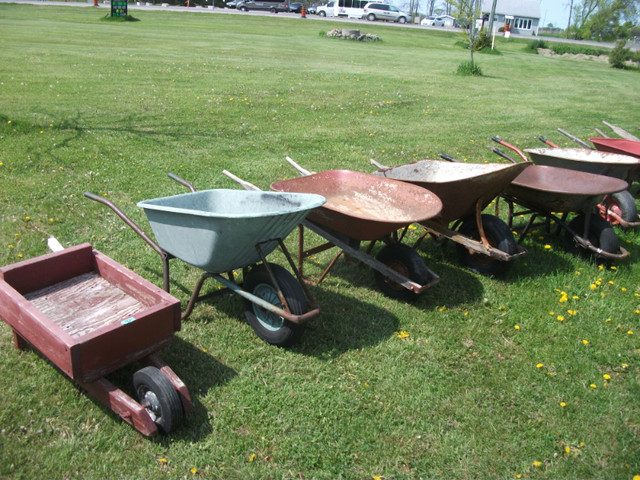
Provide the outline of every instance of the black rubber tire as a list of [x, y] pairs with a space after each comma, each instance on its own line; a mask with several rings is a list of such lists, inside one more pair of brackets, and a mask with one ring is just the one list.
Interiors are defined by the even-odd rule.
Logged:
[[367, 16], [367, 20], [370, 21], [375, 21], [376, 19], [376, 18], [374, 14], [370, 14]]
[[[609, 253], [618, 253], [619, 247], [618, 239], [614, 230], [611, 224], [597, 214], [591, 215], [588, 239], [595, 247]], [[579, 247], [574, 240], [573, 236], [568, 232], [565, 233], [565, 247], [567, 251], [580, 254], [587, 257], [594, 257], [599, 262], [608, 262], [610, 259], [584, 248]], [[584, 231], [585, 214], [580, 214], [569, 223], [569, 227], [579, 235], [583, 235]]]
[[247, 7], [244, 6], [238, 9], [241, 10], [243, 12], [248, 12], [248, 11]]
[[317, 14], [321, 17], [326, 17], [326, 12], [322, 11], [321, 11]]
[[403, 24], [405, 24], [407, 21], [408, 20], [404, 17], [399, 17], [398, 22], [398, 23]]
[[[376, 257], [376, 259], [413, 281], [421, 285], [428, 284], [432, 277], [430, 272], [420, 255], [412, 248], [407, 245], [401, 244], [388, 244], [383, 247]], [[383, 294], [391, 298], [410, 301], [417, 299], [417, 294], [394, 282], [376, 270], [374, 270], [374, 274], [377, 285]]]
[[177, 392], [172, 384], [166, 376], [156, 367], [149, 366], [141, 369], [134, 373], [133, 378], [133, 387], [138, 401], [149, 413], [160, 430], [165, 433], [169, 433], [173, 430], [182, 422], [183, 416], [182, 404]]
[[[472, 253], [463, 245], [457, 243], [456, 248], [460, 262], [474, 272], [483, 275], [496, 277], [505, 273], [510, 267], [512, 262], [505, 261], [501, 261], [480, 253]], [[481, 217], [484, 230], [490, 245], [510, 255], [517, 253], [517, 244], [508, 225], [499, 218], [492, 215], [483, 214]], [[480, 240], [480, 235], [474, 215], [465, 219], [458, 230], [459, 233], [475, 240]]]
[[[608, 210], [611, 209], [616, 213], [624, 220], [628, 222], [638, 221], [638, 212], [634, 197], [629, 190], [625, 190], [607, 196], [603, 202], [604, 207]], [[618, 222], [606, 216], [604, 218], [612, 225], [617, 225]]]
[[272, 8], [271, 10], [270, 8], [270, 13], [275, 14], [279, 13], [278, 12], [278, 10], [274, 8]]
[[[270, 344], [278, 346], [285, 346], [290, 345], [299, 339], [304, 330], [304, 325], [294, 323], [261, 308], [248, 300], [243, 299], [247, 321], [259, 337]], [[307, 312], [307, 301], [303, 289], [292, 274], [283, 267], [270, 263], [269, 265], [277, 282], [281, 289], [291, 312], [297, 316]], [[244, 282], [244, 290], [277, 306], [282, 307], [265, 265], [259, 265], [250, 272]]]

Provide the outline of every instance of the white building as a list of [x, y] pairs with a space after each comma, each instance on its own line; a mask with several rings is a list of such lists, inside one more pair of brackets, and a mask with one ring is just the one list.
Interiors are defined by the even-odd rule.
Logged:
[[[529, 34], [533, 34], [538, 35], [540, 19], [540, 0], [497, 0], [494, 18], [494, 27], [496, 30], [507, 25], [512, 33]], [[485, 19], [488, 19], [491, 12], [494, 0], [482, 0], [482, 13]]]

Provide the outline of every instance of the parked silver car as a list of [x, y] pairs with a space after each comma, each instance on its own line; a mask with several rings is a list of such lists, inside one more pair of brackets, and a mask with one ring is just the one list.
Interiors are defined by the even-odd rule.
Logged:
[[364, 18], [370, 21], [380, 20], [391, 21], [402, 23], [412, 22], [412, 16], [406, 13], [401, 11], [397, 8], [395, 6], [383, 3], [370, 2], [365, 5], [363, 17]]

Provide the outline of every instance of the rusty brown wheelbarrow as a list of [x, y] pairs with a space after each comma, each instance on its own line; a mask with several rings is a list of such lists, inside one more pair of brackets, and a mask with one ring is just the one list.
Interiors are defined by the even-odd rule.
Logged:
[[[298, 166], [303, 176], [271, 183], [270, 189], [281, 192], [316, 193], [326, 198], [326, 203], [309, 214], [299, 227], [298, 269], [302, 272], [304, 260], [320, 252], [336, 247], [340, 249], [316, 281], [306, 278], [307, 282], [317, 285], [325, 278], [343, 252], [373, 269], [376, 282], [380, 290], [389, 297], [410, 300], [439, 282], [439, 277], [427, 267], [418, 253], [413, 249], [399, 242], [395, 234], [400, 229], [412, 223], [420, 222], [439, 214], [443, 205], [436, 195], [426, 189], [394, 180], [348, 170], [331, 170], [318, 173], [309, 172]], [[322, 244], [305, 250], [304, 229], [310, 230], [327, 241]], [[224, 173], [247, 189], [259, 188], [225, 170]], [[376, 241], [386, 244], [374, 258], [371, 253]], [[362, 241], [371, 242], [365, 252], [359, 248]]]
[[[528, 149], [524, 150], [530, 157], [534, 163], [541, 165], [549, 165], [619, 178], [627, 181], [630, 187], [633, 181], [637, 181], [640, 174], [640, 159], [627, 154], [617, 152], [596, 150], [583, 141], [563, 130], [558, 129], [584, 148], [561, 148], [544, 137], [539, 137], [540, 140], [551, 148]], [[601, 215], [613, 225], [619, 225], [624, 228], [633, 228], [640, 227], [640, 219], [634, 197], [629, 187], [623, 191], [604, 196], [602, 201], [597, 207]], [[524, 152], [503, 142], [501, 143], [522, 156]]]
[[374, 174], [407, 182], [426, 188], [433, 192], [441, 199], [443, 206], [440, 214], [419, 223], [425, 230], [414, 247], [427, 235], [431, 235], [438, 239], [447, 239], [456, 243], [457, 251], [460, 261], [474, 271], [483, 275], [496, 276], [504, 273], [515, 259], [526, 254], [526, 250], [517, 244], [508, 225], [497, 216], [481, 213], [529, 164], [522, 163], [514, 164], [495, 163], [489, 164], [480, 164], [457, 162], [452, 163], [452, 158], [445, 156], [449, 161], [433, 160], [424, 160], [394, 167], [386, 167], [371, 159], [371, 163], [379, 168]]
[[[594, 212], [604, 196], [625, 190], [628, 184], [624, 180], [597, 174], [544, 165], [531, 165], [511, 182], [502, 196], [508, 204], [508, 223], [512, 228], [514, 216], [530, 215], [529, 220], [520, 235], [520, 242], [523, 240], [537, 217], [545, 218], [548, 228], [552, 221], [557, 225], [556, 234], [562, 229], [566, 232], [565, 246], [569, 250], [595, 255], [598, 261], [610, 261], [624, 259], [630, 254], [620, 246], [615, 231], [609, 222]], [[518, 162], [497, 148], [493, 151], [514, 163]], [[515, 205], [524, 209], [515, 213]], [[576, 214], [569, 222], [569, 214]]]

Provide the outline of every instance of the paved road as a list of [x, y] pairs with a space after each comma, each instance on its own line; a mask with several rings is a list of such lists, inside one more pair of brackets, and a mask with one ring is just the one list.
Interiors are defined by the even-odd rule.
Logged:
[[[258, 16], [263, 15], [272, 16], [271, 12], [257, 11], [241, 12], [234, 9], [221, 8], [201, 7], [168, 6], [154, 5], [146, 5], [145, 2], [142, 1], [128, 5], [128, 10], [158, 10], [185, 11], [203, 13], [207, 13]], [[97, 8], [93, 6], [93, 0], [87, 0], [86, 2], [68, 1], [18, 0], [0, 0], [0, 3], [17, 3], [39, 5], [87, 7]], [[514, 34], [512, 38], [533, 39], [544, 39], [551, 42], [568, 43], [573, 43], [592, 46], [605, 47], [614, 47], [614, 43], [604, 43], [592, 41], [584, 41], [560, 38], [540, 37], [526, 35]], [[306, 19], [322, 21], [338, 21], [348, 23], [364, 24], [369, 23], [367, 20], [356, 19], [341, 17], [324, 17], [308, 14]], [[458, 29], [450, 27], [444, 27], [422, 26], [418, 24], [405, 24], [403, 25], [392, 23], [387, 24], [403, 28], [414, 28], [449, 31], [457, 31]], [[291, 18], [300, 18], [301, 14], [287, 13], [280, 13], [276, 15]], [[110, 0], [99, 0], [100, 8], [110, 8]], [[628, 44], [632, 50], [640, 50], [640, 44]]]

